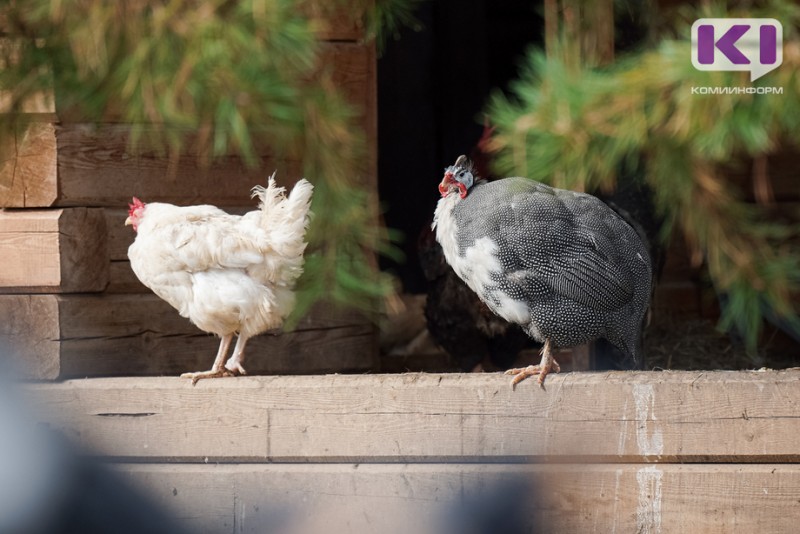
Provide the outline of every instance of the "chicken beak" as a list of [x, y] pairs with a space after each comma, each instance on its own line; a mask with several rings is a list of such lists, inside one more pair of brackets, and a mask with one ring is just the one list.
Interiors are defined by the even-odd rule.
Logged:
[[127, 217], [124, 223], [125, 226], [128, 226], [133, 224], [133, 222], [130, 216], [128, 217]]
[[453, 174], [449, 172], [446, 172], [442, 181], [438, 187], [441, 197], [445, 197], [449, 194], [451, 187], [455, 182]]

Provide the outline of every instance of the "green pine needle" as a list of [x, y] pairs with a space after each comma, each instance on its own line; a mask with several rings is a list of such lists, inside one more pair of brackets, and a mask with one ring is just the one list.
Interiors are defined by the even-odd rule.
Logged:
[[375, 311], [391, 288], [390, 279], [377, 270], [376, 252], [395, 252], [389, 235], [379, 224], [373, 181], [362, 162], [367, 161], [366, 140], [357, 112], [333, 84], [331, 67], [320, 60], [323, 48], [316, 38], [321, 19], [333, 19], [356, 27], [362, 14], [374, 21], [370, 29], [373, 33], [411, 21], [409, 8], [416, 0], [379, 1], [380, 13], [369, 0], [203, 0], [148, 0], [134, 2], [39, 0], [0, 1], [6, 39], [0, 45], [0, 86], [14, 113], [0, 116], [1, 132], [12, 133], [33, 95], [54, 95], [59, 116], [77, 117], [81, 122], [100, 122], [110, 119], [132, 125], [131, 141], [137, 148], [172, 158], [192, 148], [205, 166], [218, 157], [238, 154], [251, 168], [260, 165], [259, 147], [268, 147], [275, 159], [301, 162], [304, 175], [316, 185], [313, 206], [316, 216], [309, 231], [310, 245], [304, 275], [299, 283], [298, 309], [290, 322], [294, 322], [317, 301], [324, 300]]
[[[646, 180], [655, 192], [657, 206], [665, 218], [665, 240], [673, 229], [681, 230], [689, 244], [702, 250], [716, 290], [728, 296], [719, 327], [738, 329], [751, 349], [756, 347], [763, 316], [775, 317], [800, 331], [794, 299], [800, 292], [800, 252], [786, 240], [800, 238], [797, 228], [769, 222], [763, 207], [745, 203], [735, 185], [725, 178], [725, 170], [744, 156], [765, 156], [780, 147], [800, 147], [800, 33], [800, 6], [784, 0], [773, 0], [761, 11], [730, 13], [726, 16], [770, 16], [779, 12], [785, 28], [784, 64], [752, 85], [784, 87], [784, 95], [691, 95], [691, 86], [750, 86], [747, 72], [699, 72], [691, 66], [688, 40], [663, 40], [654, 50], [642, 51], [606, 69], [580, 68], [554, 54], [549, 57], [534, 49], [529, 54], [519, 80], [512, 86], [513, 96], [494, 95], [487, 110], [497, 128], [494, 143], [496, 169], [500, 174], [525, 176], [561, 187], [587, 190], [612, 189], [617, 171], [644, 156]], [[688, 25], [702, 14], [697, 11], [685, 14], [681, 22]], [[688, 27], [681, 27], [675, 34], [688, 36]]]

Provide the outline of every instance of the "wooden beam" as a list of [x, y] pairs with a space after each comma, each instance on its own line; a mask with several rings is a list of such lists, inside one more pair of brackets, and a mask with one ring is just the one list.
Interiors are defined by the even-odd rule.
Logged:
[[[200, 156], [192, 152], [181, 155], [173, 168], [166, 154], [129, 147], [133, 126], [119, 123], [94, 126], [82, 124], [66, 124], [59, 126], [57, 133], [59, 186], [57, 205], [84, 205], [126, 207], [132, 196], [139, 196], [145, 201], [157, 201], [185, 205], [209, 203], [217, 205], [240, 205], [248, 203], [251, 187], [265, 183], [271, 172], [277, 172], [281, 185], [290, 185], [301, 177], [298, 162], [280, 161], [271, 156], [266, 148], [258, 169], [248, 168], [240, 158], [232, 155], [218, 158], [207, 167], [203, 166]], [[161, 126], [141, 126], [145, 137], [153, 137]]]
[[53, 295], [0, 295], [0, 358], [7, 362], [25, 378], [42, 379], [56, 379], [60, 376], [58, 306], [57, 298]]
[[104, 211], [106, 218], [106, 223], [108, 234], [108, 247], [109, 259], [112, 261], [128, 261], [127, 251], [137, 235], [130, 226], [125, 226], [124, 222], [128, 215], [128, 210], [123, 208], [112, 209], [107, 207]]
[[[184, 205], [210, 203], [220, 206], [251, 205], [250, 190], [254, 185], [265, 183], [267, 176], [276, 170], [283, 185], [290, 185], [300, 178], [302, 169], [298, 160], [277, 157], [270, 146], [257, 146], [260, 164], [258, 169], [251, 169], [234, 153], [215, 159], [207, 168], [190, 139], [185, 153], [174, 162], [161, 151], [142, 146], [133, 150], [129, 144], [134, 127], [142, 129], [142, 139], [151, 137], [164, 126], [109, 123], [94, 125], [66, 121], [58, 126], [48, 123], [32, 123], [15, 145], [7, 147], [5, 154], [0, 153], [0, 207], [49, 207], [86, 206], [125, 207], [133, 195], [144, 196], [143, 200], [156, 200]], [[373, 73], [373, 46], [351, 42], [323, 43], [320, 64], [332, 70], [334, 83], [341, 89], [362, 116], [362, 126], [369, 132], [375, 119]]]
[[22, 122], [15, 128], [13, 138], [5, 135], [0, 147], [0, 207], [49, 207], [57, 201], [58, 193], [56, 167], [57, 163], [55, 125], [49, 122]]
[[104, 290], [109, 282], [106, 219], [101, 209], [71, 208], [52, 210], [0, 210], [0, 291], [7, 293], [21, 292], [30, 293], [40, 292], [44, 293], [99, 292]]
[[132, 269], [129, 261], [111, 261], [109, 265], [109, 284], [106, 289], [105, 294], [112, 294], [123, 293], [146, 294], [151, 293], [151, 290], [142, 284], [138, 279]]
[[[548, 376], [546, 392], [529, 380], [512, 391], [507, 377], [501, 374], [418, 374], [355, 376], [245, 377], [201, 381], [195, 386], [177, 378], [72, 380], [58, 385], [30, 386], [52, 422], [100, 454], [131, 460], [287, 462], [385, 462], [520, 461], [550, 458], [621, 462], [800, 462], [800, 403], [795, 401], [800, 383], [800, 370], [754, 372], [626, 372], [555, 374]], [[300, 356], [309, 349], [300, 344], [287, 349], [288, 354]], [[339, 358], [338, 349], [329, 350], [330, 357]]]
[[[323, 41], [361, 41], [365, 38], [364, 15], [363, 9], [356, 9], [352, 6], [335, 7], [324, 0], [321, 2], [309, 1], [301, 8], [312, 18], [311, 22], [317, 39]], [[365, 6], [362, 2], [361, 7]]]
[[[182, 372], [209, 369], [220, 340], [199, 330], [159, 297], [149, 294], [66, 295], [0, 295], [0, 317], [13, 317], [12, 325], [0, 330], [0, 345], [5, 344], [25, 364], [23, 370], [26, 377], [38, 379], [97, 376], [142, 375], [178, 375]], [[267, 334], [249, 340], [245, 367], [252, 373], [349, 372], [370, 370], [377, 366], [373, 325], [356, 313], [320, 307], [302, 321], [294, 332]]]
[[598, 0], [591, 2], [584, 2], [573, 0], [545, 0], [544, 5], [545, 33], [545, 44], [548, 55], [560, 54], [567, 64], [574, 67], [581, 65], [589, 66], [606, 65], [614, 61], [614, 8], [612, 0]]
[[[556, 465], [418, 464], [246, 465], [122, 464], [113, 469], [182, 521], [190, 532], [205, 533], [235, 532], [266, 532], [280, 522], [281, 532], [326, 533], [406, 532], [441, 533], [443, 521], [457, 532], [484, 519], [493, 502], [497, 521], [515, 511], [529, 532], [642, 532], [794, 532], [800, 510], [800, 466], [775, 464], [753, 465]], [[497, 493], [508, 478], [531, 482], [531, 492]], [[453, 528], [461, 520], [461, 529]]]

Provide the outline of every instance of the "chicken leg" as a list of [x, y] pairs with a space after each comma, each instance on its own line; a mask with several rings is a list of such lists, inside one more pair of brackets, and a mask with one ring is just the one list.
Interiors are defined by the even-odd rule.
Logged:
[[221, 377], [226, 376], [232, 376], [232, 373], [223, 366], [234, 334], [229, 334], [222, 337], [216, 357], [211, 370], [205, 371], [185, 373], [181, 374], [181, 378], [187, 378], [192, 380], [192, 385], [195, 385], [200, 379]]
[[240, 334], [238, 338], [231, 357], [225, 365], [225, 368], [232, 373], [243, 375], [247, 374], [242, 365], [243, 359], [244, 348], [248, 338]]
[[524, 368], [515, 368], [507, 370], [505, 374], [514, 376], [511, 382], [512, 389], [515, 389], [516, 385], [520, 382], [531, 376], [538, 375], [538, 382], [541, 388], [545, 390], [544, 381], [549, 371], [560, 372], [560, 367], [552, 355], [552, 345], [549, 339], [546, 340], [541, 352], [542, 358], [539, 365], [530, 365]]

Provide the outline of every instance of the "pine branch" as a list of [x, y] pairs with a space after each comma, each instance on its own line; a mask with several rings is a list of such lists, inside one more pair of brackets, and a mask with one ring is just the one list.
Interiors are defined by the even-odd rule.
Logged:
[[[332, 71], [322, 60], [322, 48], [316, 37], [321, 28], [319, 17], [339, 16], [354, 19], [366, 12], [372, 18], [371, 0], [237, 0], [142, 0], [135, 2], [30, 0], [0, 2], [0, 12], [5, 15], [6, 46], [0, 47], [0, 89], [9, 96], [9, 111], [20, 112], [34, 94], [54, 94], [59, 115], [78, 117], [85, 123], [112, 118], [132, 125], [133, 150], [156, 150], [174, 161], [191, 146], [205, 165], [217, 157], [235, 153], [253, 168], [261, 164], [258, 147], [268, 146], [275, 158], [301, 161], [304, 173], [316, 186], [313, 209], [317, 215], [311, 228], [309, 256], [299, 298], [302, 312], [319, 298], [374, 309], [391, 284], [377, 269], [372, 253], [391, 248], [385, 230], [376, 227], [376, 199], [369, 197], [364, 134], [356, 112], [332, 81]], [[383, 21], [405, 20], [405, 10], [415, 0], [393, 0], [391, 9], [378, 17]], [[14, 113], [0, 116], [0, 125], [7, 131], [20, 116]]]
[[[735, 185], [726, 179], [723, 169], [743, 156], [762, 157], [784, 146], [800, 146], [800, 85], [796, 74], [800, 65], [800, 8], [792, 3], [775, 0], [763, 11], [782, 13], [785, 27], [784, 65], [753, 84], [784, 87], [784, 95], [692, 95], [692, 86], [750, 86], [746, 73], [702, 72], [691, 67], [688, 40], [663, 40], [656, 49], [639, 53], [608, 69], [576, 68], [557, 58], [533, 50], [510, 99], [498, 94], [492, 100], [488, 112], [497, 128], [492, 144], [498, 173], [524, 175], [562, 187], [584, 190], [613, 189], [617, 169], [638, 161], [643, 155], [646, 162], [645, 175], [656, 194], [656, 202], [666, 222], [665, 236], [676, 226], [704, 256], [716, 289], [727, 296], [720, 327], [735, 327], [744, 335], [750, 349], [756, 346], [762, 316], [774, 314], [800, 332], [800, 324], [792, 297], [800, 292], [800, 251], [785, 244], [794, 229], [769, 222], [763, 206], [745, 203]], [[759, 11], [746, 15], [737, 12], [736, 16], [759, 16]], [[691, 22], [700, 16], [696, 13], [685, 18]]]

